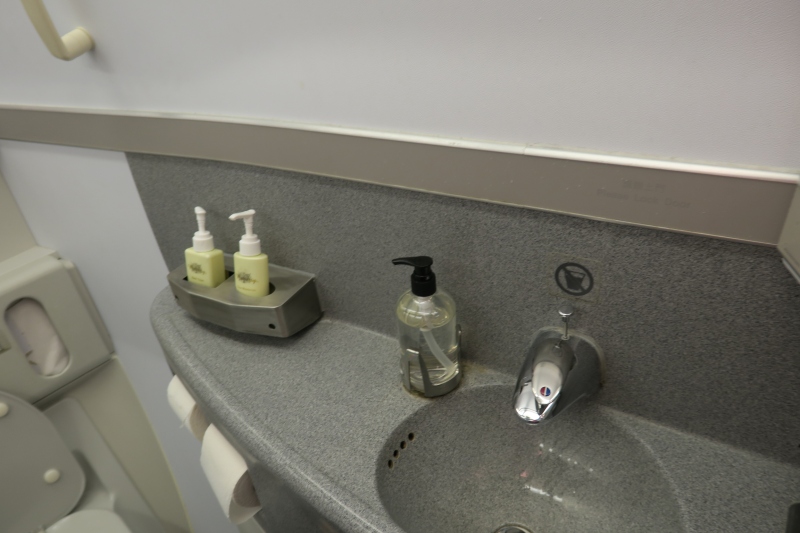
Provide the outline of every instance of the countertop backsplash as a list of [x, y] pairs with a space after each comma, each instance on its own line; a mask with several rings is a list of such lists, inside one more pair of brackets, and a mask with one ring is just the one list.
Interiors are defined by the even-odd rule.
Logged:
[[463, 357], [475, 367], [486, 366], [515, 376], [536, 329], [559, 324], [557, 309], [560, 302], [571, 299], [577, 310], [571, 326], [595, 338], [606, 355], [606, 383], [597, 400], [608, 406], [798, 465], [800, 462], [800, 287], [782, 265], [776, 249], [531, 210], [274, 169], [202, 160], [128, 153], [128, 161], [161, 250], [170, 270], [180, 265], [195, 229], [194, 206], [203, 206], [218, 249], [236, 252], [242, 224], [228, 221], [229, 214], [251, 208], [257, 210], [255, 228], [272, 263], [316, 274], [325, 316], [394, 336], [396, 299], [409, 287], [409, 269], [393, 267], [391, 258], [412, 255], [432, 255], [439, 287], [452, 294], [458, 305], [458, 319], [464, 330]]

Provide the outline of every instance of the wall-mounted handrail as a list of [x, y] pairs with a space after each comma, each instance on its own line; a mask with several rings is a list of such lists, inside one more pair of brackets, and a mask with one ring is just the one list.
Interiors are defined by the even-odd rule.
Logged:
[[69, 61], [94, 48], [94, 42], [88, 31], [81, 27], [76, 28], [64, 35], [60, 36], [42, 0], [20, 0], [41, 39], [53, 56], [61, 60]]

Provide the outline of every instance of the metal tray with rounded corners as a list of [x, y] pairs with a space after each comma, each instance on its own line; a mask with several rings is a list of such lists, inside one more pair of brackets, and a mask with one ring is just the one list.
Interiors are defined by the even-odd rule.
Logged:
[[167, 279], [178, 304], [194, 317], [239, 332], [278, 337], [289, 337], [310, 325], [321, 317], [322, 311], [316, 286], [316, 277], [312, 274], [270, 264], [270, 293], [263, 297], [253, 297], [241, 294], [236, 290], [229, 257], [226, 253], [226, 280], [215, 288], [199, 286], [188, 281], [185, 264], [168, 273]]

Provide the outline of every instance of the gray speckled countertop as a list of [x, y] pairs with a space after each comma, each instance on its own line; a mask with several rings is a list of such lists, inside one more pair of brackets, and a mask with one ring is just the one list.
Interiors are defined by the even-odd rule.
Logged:
[[[346, 323], [324, 319], [290, 339], [267, 338], [236, 333], [195, 320], [177, 306], [168, 288], [156, 298], [151, 311], [151, 320], [171, 366], [192, 392], [209, 418], [234, 442], [247, 459], [262, 502], [286, 493], [307, 507], [305, 514], [321, 517], [310, 525], [298, 522], [292, 527], [281, 527], [282, 533], [292, 531], [403, 532], [381, 504], [377, 486], [376, 464], [381, 463], [386, 441], [396, 428], [426, 405], [447, 409], [451, 402], [418, 398], [404, 392], [400, 383], [395, 339]], [[651, 452], [675, 491], [687, 532], [783, 532], [788, 505], [800, 499], [800, 469], [703, 438], [670, 429], [605, 407], [604, 412], [628, 431]], [[475, 387], [497, 384], [511, 385], [516, 377], [468, 365], [462, 386], [450, 396], [461, 395]], [[276, 511], [266, 506], [263, 513]]]

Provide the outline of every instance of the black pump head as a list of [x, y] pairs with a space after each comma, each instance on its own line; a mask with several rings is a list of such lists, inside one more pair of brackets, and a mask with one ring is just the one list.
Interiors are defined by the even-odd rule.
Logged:
[[436, 278], [434, 272], [430, 269], [433, 262], [432, 257], [424, 256], [410, 257], [393, 259], [392, 263], [396, 265], [406, 265], [414, 267], [414, 271], [411, 277], [411, 289], [413, 294], [417, 296], [430, 296], [436, 293]]

